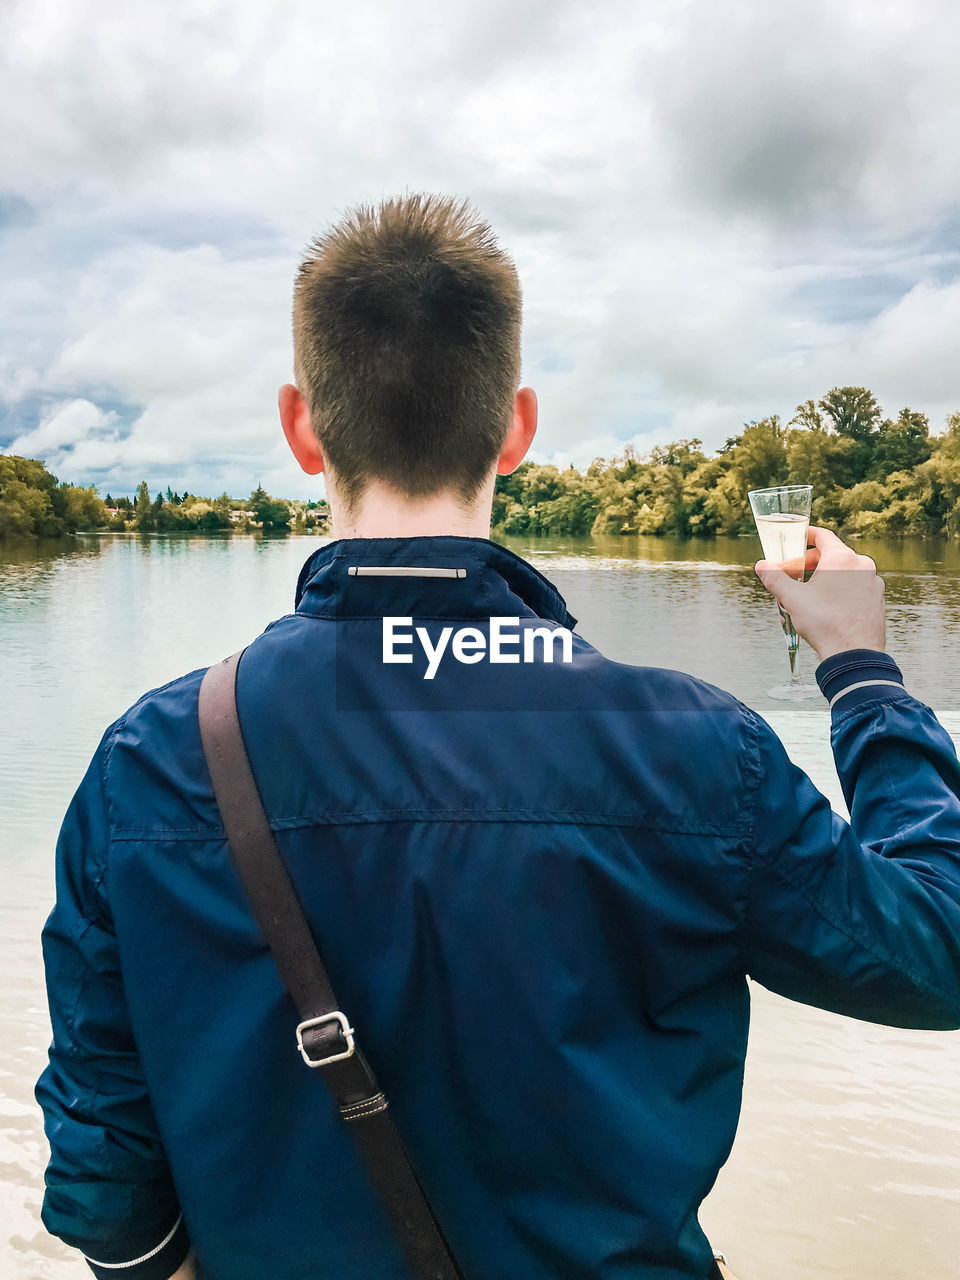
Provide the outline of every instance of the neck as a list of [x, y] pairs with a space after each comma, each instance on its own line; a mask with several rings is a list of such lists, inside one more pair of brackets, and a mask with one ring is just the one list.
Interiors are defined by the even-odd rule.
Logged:
[[379, 483], [370, 483], [356, 508], [348, 512], [329, 485], [328, 499], [331, 510], [332, 531], [334, 538], [379, 538], [453, 535], [484, 538], [489, 538], [493, 482], [468, 506], [451, 494], [434, 495], [421, 499], [412, 499]]

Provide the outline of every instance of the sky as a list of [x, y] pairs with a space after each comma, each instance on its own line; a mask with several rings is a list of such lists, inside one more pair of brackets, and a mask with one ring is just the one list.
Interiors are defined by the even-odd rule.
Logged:
[[524, 289], [523, 379], [539, 393], [541, 426], [532, 456], [563, 466], [693, 436], [714, 450], [749, 421], [780, 413], [839, 384], [868, 385], [890, 417], [906, 406], [927, 412], [935, 431], [960, 403], [960, 13], [953, 0], [779, 0], [590, 0], [357, 1], [328, 7], [309, 0], [120, 4], [118, 0], [6, 0], [0, 21], [0, 451], [42, 458], [61, 479], [128, 494], [145, 478], [152, 489], [244, 495], [258, 484], [289, 498], [319, 497], [323, 484], [301, 473], [285, 448], [276, 413], [276, 389], [291, 378], [290, 293], [298, 260], [310, 240], [353, 205], [411, 190], [469, 197], [516, 260]]

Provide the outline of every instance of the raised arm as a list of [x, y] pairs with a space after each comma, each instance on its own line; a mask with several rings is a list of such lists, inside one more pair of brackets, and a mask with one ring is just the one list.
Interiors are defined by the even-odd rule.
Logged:
[[907, 694], [898, 667], [883, 651], [883, 588], [872, 561], [859, 556], [828, 531], [815, 529], [810, 559], [817, 567], [810, 582], [801, 585], [777, 568], [761, 561], [757, 572], [790, 612], [798, 628], [825, 660], [816, 674], [831, 705], [833, 750], [852, 821], [849, 825], [832, 812], [827, 801], [789, 760], [774, 732], [757, 717], [759, 796], [750, 850], [751, 870], [743, 942], [749, 972], [763, 984], [789, 997], [856, 1017], [894, 1025], [948, 1029], [960, 1027], [960, 769], [954, 744], [931, 710]]
[[99, 749], [66, 815], [57, 848], [56, 903], [43, 931], [43, 948], [53, 1035], [49, 1064], [37, 1084], [36, 1095], [43, 1109], [51, 1152], [41, 1219], [48, 1230], [82, 1252], [99, 1280], [168, 1280], [193, 1280], [193, 1265], [186, 1261], [189, 1243], [150, 1102], [126, 1008], [117, 949], [106, 894], [109, 835], [102, 776], [109, 734]]

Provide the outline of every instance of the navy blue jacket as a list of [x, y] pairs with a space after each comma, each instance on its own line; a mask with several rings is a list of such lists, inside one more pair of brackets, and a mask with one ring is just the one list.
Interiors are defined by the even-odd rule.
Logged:
[[[853, 825], [838, 818], [762, 719], [726, 693], [682, 673], [613, 663], [574, 636], [571, 662], [544, 662], [541, 636], [531, 664], [443, 659], [432, 681], [415, 636], [408, 663], [383, 662], [383, 615], [414, 619], [435, 643], [443, 627], [474, 627], [472, 658], [496, 617], [519, 618], [519, 631], [573, 626], [558, 592], [527, 563], [485, 539], [443, 538], [338, 541], [318, 549], [301, 574], [296, 612], [275, 622], [247, 649], [237, 677], [240, 719], [267, 810], [342, 1004], [387, 1095], [417, 1171], [468, 1280], [704, 1279], [712, 1258], [696, 1214], [734, 1142], [748, 1029], [748, 976], [790, 998], [893, 1026], [960, 1027], [960, 769], [952, 742], [931, 711], [906, 693], [896, 664], [878, 652], [839, 654], [817, 672], [832, 707], [832, 742]], [[57, 852], [57, 901], [43, 934], [54, 1040], [38, 1089], [52, 1151], [42, 1218], [49, 1229], [93, 1259], [97, 1276], [163, 1280], [193, 1243], [202, 1280], [312, 1280], [326, 1275], [402, 1280], [408, 1275], [325, 1088], [295, 1051], [296, 1017], [234, 873], [200, 746], [197, 671], [145, 696], [107, 732], [67, 814]], [[461, 577], [351, 576], [356, 565], [460, 568]]]

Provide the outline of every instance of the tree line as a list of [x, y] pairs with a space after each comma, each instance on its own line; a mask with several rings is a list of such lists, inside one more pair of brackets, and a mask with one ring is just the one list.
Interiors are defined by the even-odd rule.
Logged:
[[944, 433], [933, 436], [927, 416], [913, 409], [903, 408], [895, 419], [885, 418], [875, 396], [864, 387], [835, 387], [819, 400], [805, 400], [785, 425], [777, 415], [749, 423], [712, 456], [705, 453], [699, 439], [682, 440], [641, 454], [629, 446], [613, 460], [596, 460], [584, 471], [525, 462], [512, 475], [497, 477], [492, 521], [496, 532], [509, 535], [573, 534], [714, 536], [739, 534], [754, 529], [747, 491], [784, 483], [810, 483], [813, 487], [812, 521], [837, 529], [845, 536], [868, 535], [889, 536], [960, 535], [960, 411], [949, 415]]
[[0, 540], [27, 536], [56, 537], [83, 531], [98, 531], [154, 533], [185, 532], [210, 533], [261, 530], [304, 533], [313, 531], [328, 513], [326, 502], [298, 502], [272, 498], [259, 484], [248, 499], [233, 498], [224, 493], [217, 498], [175, 493], [169, 486], [152, 497], [146, 481], [141, 482], [134, 498], [107, 496], [101, 499], [95, 486], [83, 487], [61, 482], [38, 460], [0, 454]]
[[123, 498], [114, 501], [108, 493], [105, 502], [106, 510], [117, 509], [106, 527], [117, 531], [134, 530], [140, 532], [188, 532], [249, 531], [255, 527], [265, 530], [303, 532], [313, 530], [326, 513], [326, 502], [295, 502], [273, 498], [259, 485], [247, 499], [234, 498], [225, 493], [214, 499], [186, 493], [181, 495], [167, 487], [165, 496], [160, 490], [152, 500], [146, 481], [141, 481], [133, 501]]
[[[863, 534], [887, 536], [960, 535], [960, 411], [949, 416], [943, 433], [933, 435], [924, 413], [904, 407], [895, 418], [885, 418], [875, 397], [866, 387], [834, 387], [820, 399], [803, 401], [787, 424], [776, 415], [749, 423], [713, 454], [706, 454], [699, 439], [682, 440], [641, 454], [630, 446], [612, 460], [597, 459], [584, 471], [526, 462], [510, 475], [498, 477], [493, 502], [493, 532], [505, 535], [735, 535], [753, 530], [747, 491], [782, 483], [808, 483], [813, 485], [813, 520], [851, 536]], [[329, 514], [325, 502], [291, 502], [271, 497], [259, 484], [248, 499], [199, 497], [167, 490], [152, 496], [145, 480], [134, 498], [100, 499], [96, 488], [62, 484], [37, 460], [0, 455], [0, 539], [24, 535], [54, 536], [85, 530], [212, 533], [258, 529], [309, 533]]]
[[100, 500], [94, 487], [85, 488], [58, 482], [57, 478], [48, 472], [41, 461], [0, 454], [0, 539], [27, 535], [54, 536], [101, 527], [107, 520], [105, 504]]

